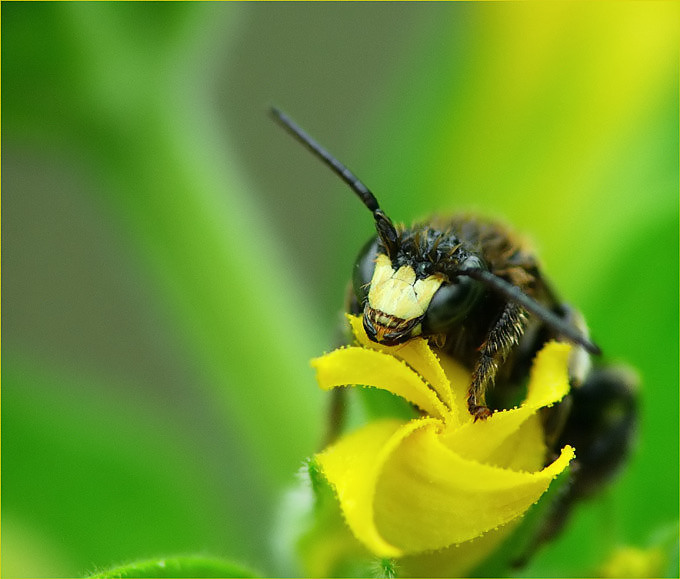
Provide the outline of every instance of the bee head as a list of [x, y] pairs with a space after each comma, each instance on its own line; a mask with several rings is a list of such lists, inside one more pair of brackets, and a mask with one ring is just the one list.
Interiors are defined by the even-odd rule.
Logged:
[[462, 273], [465, 269], [484, 267], [480, 259], [464, 250], [452, 235], [441, 232], [434, 232], [425, 228], [417, 228], [397, 234], [396, 251], [390, 256], [379, 236], [371, 240], [361, 251], [354, 267], [353, 286], [358, 302], [363, 305], [363, 323], [368, 336], [373, 341], [389, 345], [399, 344], [419, 335], [445, 334], [451, 327], [465, 318], [483, 293], [483, 285]]

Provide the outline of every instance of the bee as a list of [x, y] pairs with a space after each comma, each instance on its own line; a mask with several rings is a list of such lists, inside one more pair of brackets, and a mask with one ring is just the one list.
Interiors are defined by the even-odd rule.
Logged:
[[[571, 393], [559, 404], [545, 410], [542, 416], [547, 447], [556, 451], [568, 443], [577, 448], [578, 462], [572, 482], [544, 534], [545, 540], [559, 531], [574, 500], [593, 493], [616, 472], [628, 453], [636, 425], [636, 378], [629, 370], [604, 366], [593, 368], [592, 357], [601, 356], [601, 349], [591, 340], [581, 313], [562, 302], [542, 272], [533, 248], [512, 229], [501, 223], [471, 215], [440, 216], [409, 227], [393, 223], [381, 208], [374, 194], [350, 171], [284, 113], [272, 107], [271, 116], [345, 182], [373, 215], [376, 234], [361, 250], [354, 266], [348, 304], [349, 312], [362, 315], [364, 328], [372, 342], [394, 346], [421, 335], [443, 354], [451, 356], [470, 369], [471, 379], [467, 393], [467, 407], [475, 421], [488, 419], [495, 409], [507, 407], [525, 380], [534, 357], [548, 340], [565, 340], [574, 344], [569, 365]], [[493, 401], [486, 400], [493, 392]]]

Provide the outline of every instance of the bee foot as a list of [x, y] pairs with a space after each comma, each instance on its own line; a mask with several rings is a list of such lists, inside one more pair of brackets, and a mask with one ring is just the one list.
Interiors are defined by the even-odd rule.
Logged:
[[492, 414], [492, 410], [491, 410], [486, 406], [474, 405], [469, 407], [469, 412], [474, 418], [475, 422], [479, 420], [485, 420], [489, 418]]

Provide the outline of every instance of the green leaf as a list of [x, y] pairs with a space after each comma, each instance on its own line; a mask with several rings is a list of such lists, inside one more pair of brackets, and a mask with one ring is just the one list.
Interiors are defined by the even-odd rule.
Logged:
[[123, 579], [128, 578], [179, 578], [186, 577], [203, 578], [226, 577], [239, 577], [250, 578], [259, 576], [250, 570], [238, 564], [225, 559], [201, 556], [177, 556], [139, 561], [96, 572], [88, 577], [92, 579], [99, 578]]

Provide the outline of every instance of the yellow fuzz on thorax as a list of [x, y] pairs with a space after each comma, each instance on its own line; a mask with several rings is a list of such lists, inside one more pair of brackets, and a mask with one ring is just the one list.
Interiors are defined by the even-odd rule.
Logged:
[[417, 280], [415, 272], [412, 267], [405, 265], [395, 271], [388, 256], [380, 254], [377, 258], [368, 296], [368, 302], [370, 307], [385, 314], [405, 320], [409, 320], [424, 315], [434, 294], [438, 290], [445, 278], [442, 274], [433, 274], [426, 278]]

